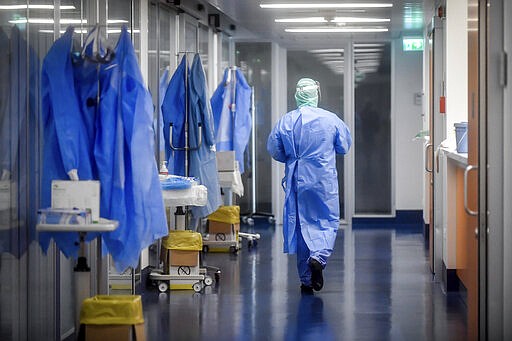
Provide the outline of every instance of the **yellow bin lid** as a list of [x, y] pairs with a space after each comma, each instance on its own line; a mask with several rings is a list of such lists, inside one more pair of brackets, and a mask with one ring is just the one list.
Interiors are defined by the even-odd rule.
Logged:
[[208, 220], [230, 224], [235, 224], [240, 223], [240, 206], [221, 206], [214, 212], [208, 216]]
[[201, 234], [190, 230], [171, 230], [167, 237], [162, 238], [162, 244], [164, 248], [173, 250], [192, 251], [201, 251], [203, 246], [202, 242], [202, 238]]
[[144, 323], [141, 295], [98, 295], [85, 299], [82, 304], [80, 314], [80, 324], [105, 325], [128, 325]]

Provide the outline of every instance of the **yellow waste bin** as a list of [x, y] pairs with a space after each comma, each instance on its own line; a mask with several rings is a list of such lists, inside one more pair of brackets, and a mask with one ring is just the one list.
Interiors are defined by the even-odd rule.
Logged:
[[93, 297], [85, 299], [82, 304], [80, 314], [80, 322], [81, 326], [79, 339], [87, 341], [124, 340], [146, 341], [143, 316], [141, 295], [98, 295]]

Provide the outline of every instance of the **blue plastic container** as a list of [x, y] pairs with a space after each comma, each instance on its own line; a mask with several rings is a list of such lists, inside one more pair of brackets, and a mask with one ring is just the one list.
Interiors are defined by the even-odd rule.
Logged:
[[458, 153], [467, 153], [468, 151], [468, 140], [467, 133], [468, 123], [466, 122], [462, 122], [460, 123], [456, 123], [454, 124], [456, 136], [456, 149]]

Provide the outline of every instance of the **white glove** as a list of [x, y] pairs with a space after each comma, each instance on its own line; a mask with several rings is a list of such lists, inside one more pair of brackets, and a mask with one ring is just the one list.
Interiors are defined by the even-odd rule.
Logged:
[[70, 179], [70, 180], [74, 181], [78, 181], [79, 179], [77, 172], [77, 169], [73, 169], [71, 170], [67, 173]]

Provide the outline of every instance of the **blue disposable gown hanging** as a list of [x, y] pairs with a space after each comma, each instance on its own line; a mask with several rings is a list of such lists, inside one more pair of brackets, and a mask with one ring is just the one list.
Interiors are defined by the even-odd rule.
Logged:
[[161, 108], [163, 119], [163, 132], [165, 144], [166, 159], [169, 161], [167, 167], [170, 174], [185, 176], [185, 152], [172, 149], [169, 142], [170, 136], [170, 127], [172, 123], [173, 134], [172, 139], [173, 146], [176, 148], [183, 148], [185, 145], [185, 128], [184, 130], [186, 108], [185, 107], [185, 97], [186, 87], [185, 83], [189, 81], [185, 77], [188, 72], [188, 66], [185, 56], [184, 56], [173, 75], [165, 92]]
[[[49, 198], [49, 184], [52, 179], [67, 179], [68, 169], [78, 169], [79, 179], [100, 179], [101, 185], [100, 216], [119, 221], [119, 229], [102, 235], [105, 246], [113, 258], [118, 271], [137, 265], [141, 250], [159, 238], [167, 234], [165, 214], [154, 156], [154, 133], [152, 125], [152, 107], [151, 98], [143, 83], [136, 56], [128, 32], [123, 27], [115, 52], [115, 58], [109, 62], [100, 64], [90, 62], [87, 58], [71, 60], [70, 55], [73, 30], [69, 29], [63, 37], [56, 41], [45, 60], [47, 64], [44, 74], [48, 83], [43, 82], [43, 89], [47, 95], [45, 115], [48, 122], [45, 126], [45, 169], [56, 170], [45, 175], [43, 193]], [[59, 139], [68, 137], [63, 130], [52, 129], [56, 124], [64, 125], [71, 133], [68, 148], [79, 142], [82, 149], [61, 152], [63, 147]], [[59, 247], [69, 249], [71, 239], [61, 241], [54, 235]], [[96, 102], [97, 88], [97, 69], [99, 65], [100, 101]], [[60, 116], [55, 115], [55, 107], [68, 110]], [[75, 157], [68, 160], [69, 166], [63, 165], [67, 153]], [[89, 169], [83, 169], [82, 160], [88, 161]], [[66, 65], [69, 64], [65, 70], [59, 69], [59, 64]], [[76, 254], [75, 246], [68, 254]], [[91, 50], [86, 48], [86, 55]]]
[[[349, 130], [345, 123], [334, 114], [325, 110], [309, 106], [303, 106], [284, 115], [272, 130], [267, 142], [267, 148], [271, 156], [276, 160], [286, 164], [285, 175], [282, 181], [285, 192], [285, 202], [283, 219], [284, 253], [296, 253], [297, 247], [296, 223], [298, 218], [304, 241], [312, 253], [333, 249], [337, 231], [339, 226], [339, 208], [338, 185], [335, 153], [344, 154], [348, 152], [352, 142]], [[301, 120], [301, 131], [298, 142], [295, 137], [294, 128], [297, 120]]]
[[[199, 55], [195, 55], [190, 71], [185, 70], [188, 66], [185, 55], [172, 77], [163, 102], [162, 109], [164, 124], [164, 134], [166, 142], [166, 153], [169, 157], [169, 173], [177, 175], [185, 175], [185, 153], [181, 151], [173, 151], [169, 145], [169, 125], [173, 123], [173, 134], [172, 139], [174, 147], [185, 147], [185, 115], [188, 110], [188, 123], [189, 139], [188, 144], [191, 149], [189, 153], [189, 165], [188, 176], [196, 177], [202, 185], [206, 186], [208, 191], [207, 206], [191, 208], [195, 219], [205, 217], [216, 210], [221, 204], [220, 192], [214, 147], [215, 143], [213, 128], [213, 121], [210, 104], [207, 98], [206, 80]], [[199, 131], [202, 131], [201, 144], [198, 149], [199, 139]], [[184, 100], [188, 97], [188, 103]], [[200, 123], [202, 129], [198, 129]]]
[[215, 125], [215, 134], [217, 151], [224, 151], [235, 150], [235, 157], [239, 164], [240, 172], [244, 173], [244, 152], [247, 146], [250, 136], [252, 126], [251, 115], [251, 89], [247, 83], [243, 74], [239, 69], [233, 70], [226, 68], [223, 79], [211, 98], [211, 103]]
[[[206, 186], [208, 190], [208, 201], [206, 206], [192, 208], [193, 217], [199, 218], [204, 217], [214, 212], [222, 203], [216, 162], [214, 129], [214, 125], [204, 70], [202, 64], [199, 54], [195, 54], [191, 68], [189, 84], [190, 88], [189, 135], [190, 148], [194, 149], [190, 152], [190, 176], [198, 178], [202, 185]], [[202, 134], [202, 142], [199, 146], [199, 135], [200, 131]]]
[[[94, 130], [89, 119], [84, 117], [75, 86], [75, 72], [73, 62], [69, 55], [73, 45], [73, 28], [68, 28], [63, 36], [55, 42], [44, 59], [42, 69], [41, 89], [42, 93], [42, 120], [44, 132], [43, 151], [42, 198], [42, 207], [51, 207], [51, 180], [69, 180], [69, 172], [76, 169], [79, 179], [84, 180], [93, 180], [93, 155], [91, 147], [93, 142], [87, 132]], [[39, 240], [43, 250], [47, 250], [51, 237], [66, 256], [76, 256], [78, 249], [76, 243], [79, 239], [77, 233], [39, 233]]]
[[104, 240], [109, 252], [113, 257], [117, 270], [123, 270], [129, 266], [136, 267], [142, 250], [161, 237], [167, 235], [167, 226], [157, 167], [154, 157], [154, 132], [152, 126], [153, 107], [151, 97], [144, 83], [130, 37], [124, 26], [115, 49], [115, 58], [111, 63], [103, 66], [102, 95], [100, 103], [100, 114], [97, 120], [98, 129], [95, 143], [94, 154], [102, 186], [101, 211], [106, 217], [119, 221], [119, 228], [115, 231], [104, 234]]

